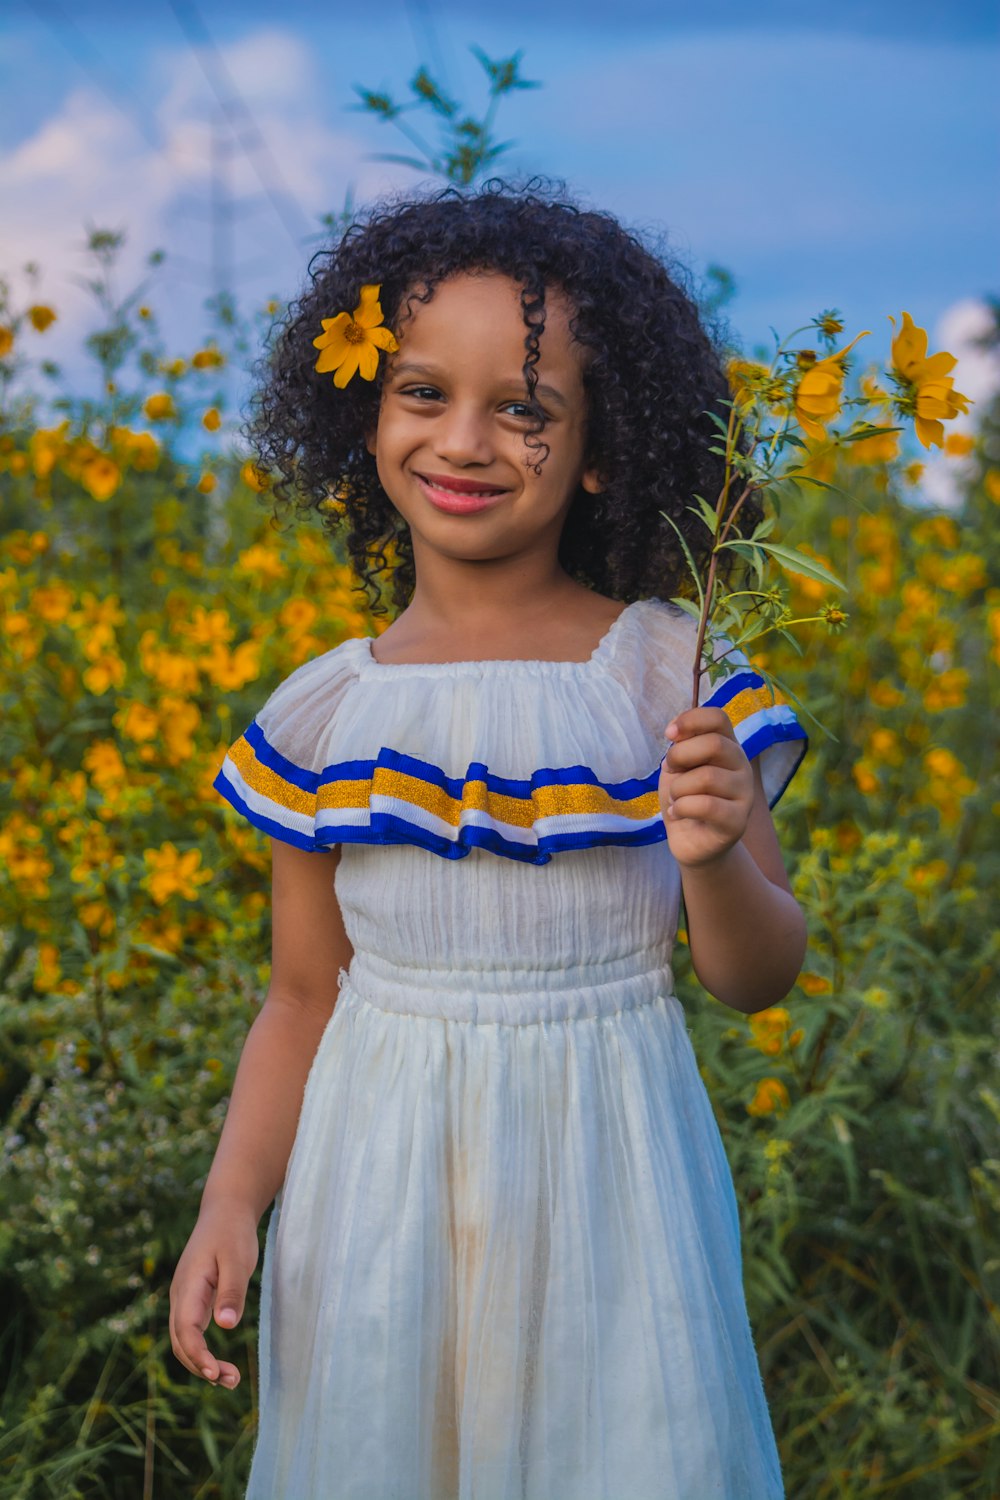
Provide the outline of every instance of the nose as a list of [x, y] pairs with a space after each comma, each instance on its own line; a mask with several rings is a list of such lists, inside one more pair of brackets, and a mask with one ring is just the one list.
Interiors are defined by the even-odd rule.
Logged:
[[487, 417], [471, 404], [455, 403], [450, 405], [436, 425], [434, 449], [443, 461], [457, 468], [472, 463], [490, 463], [495, 451]]

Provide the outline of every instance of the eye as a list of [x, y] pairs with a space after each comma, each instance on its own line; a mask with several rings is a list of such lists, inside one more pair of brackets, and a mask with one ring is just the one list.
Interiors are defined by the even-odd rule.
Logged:
[[412, 387], [401, 389], [400, 394], [406, 396], [412, 396], [420, 399], [423, 393], [429, 392], [433, 395], [441, 394], [434, 387], [426, 386]]

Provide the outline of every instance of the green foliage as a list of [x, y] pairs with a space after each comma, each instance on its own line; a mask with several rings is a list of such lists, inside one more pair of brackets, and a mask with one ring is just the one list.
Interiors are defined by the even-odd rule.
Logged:
[[[362, 102], [349, 108], [372, 114], [384, 122], [392, 122], [423, 154], [423, 159], [389, 153], [375, 154], [372, 159], [398, 163], [440, 176], [452, 183], [467, 187], [515, 142], [493, 142], [492, 133], [498, 103], [503, 96], [517, 90], [541, 87], [539, 82], [521, 78], [518, 71], [522, 54], [520, 50], [510, 58], [493, 61], [480, 48], [473, 46], [472, 50], [489, 78], [489, 104], [482, 122], [470, 116], [457, 118], [459, 106], [449, 98], [422, 66], [409, 84], [414, 100], [407, 104], [396, 104], [387, 93], [354, 86]], [[443, 149], [437, 153], [403, 117], [406, 112], [425, 107], [442, 121]]]

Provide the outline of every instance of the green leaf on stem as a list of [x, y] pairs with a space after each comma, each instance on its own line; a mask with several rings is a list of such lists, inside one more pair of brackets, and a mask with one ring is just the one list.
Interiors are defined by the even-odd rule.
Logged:
[[692, 579], [698, 591], [699, 605], [699, 619], [704, 607], [705, 598], [703, 584], [696, 564], [689, 547], [687, 541], [674, 520], [666, 512], [660, 511], [661, 516], [669, 523], [676, 533], [685, 556]]
[[[788, 571], [805, 575], [844, 590], [847, 586], [828, 569], [814, 558], [791, 548], [787, 548], [774, 543], [757, 543], [757, 547], [766, 553]], [[737, 541], [719, 544], [750, 556], [749, 544]]]

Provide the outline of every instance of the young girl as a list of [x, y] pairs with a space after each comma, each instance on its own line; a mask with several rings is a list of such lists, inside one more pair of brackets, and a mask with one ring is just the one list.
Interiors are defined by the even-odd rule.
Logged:
[[268, 993], [243, 1049], [221, 1142], [171, 1292], [173, 1350], [191, 1372], [232, 1388], [240, 1373], [205, 1344], [206, 1326], [234, 1327], [258, 1256], [257, 1224], [273, 1199], [262, 1269], [259, 1431], [247, 1496], [258, 1500], [777, 1500], [784, 1488], [744, 1298], [738, 1213], [727, 1160], [669, 968], [682, 896], [694, 970], [712, 996], [746, 1015], [780, 1001], [796, 980], [806, 940], [769, 814], [802, 756], [805, 734], [742, 658], [690, 708], [695, 622], [667, 600], [684, 586], [683, 556], [663, 509], [703, 548], [688, 509], [692, 494], [717, 495], [721, 476], [706, 413], [728, 395], [718, 355], [690, 299], [657, 256], [606, 214], [494, 179], [472, 194], [454, 189], [379, 204], [317, 263], [277, 342], [254, 422], [261, 461], [337, 525], [367, 586], [394, 543], [396, 620], [379, 636], [349, 639], [289, 674], [230, 751], [215, 786], [273, 845], [273, 961]]

